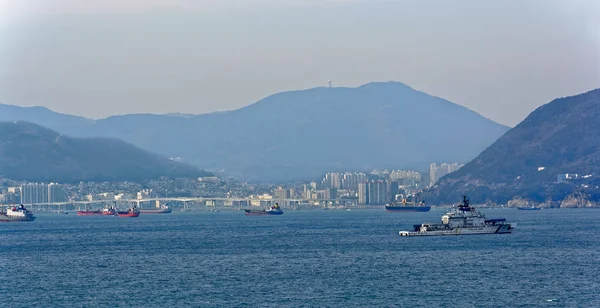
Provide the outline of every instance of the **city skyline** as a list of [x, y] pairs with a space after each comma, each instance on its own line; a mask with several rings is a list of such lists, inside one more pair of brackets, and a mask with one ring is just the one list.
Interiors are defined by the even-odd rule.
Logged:
[[[422, 173], [410, 170], [399, 170], [377, 169], [369, 172], [327, 172], [319, 183], [315, 181], [309, 183], [301, 182], [290, 184], [269, 184], [251, 185], [247, 183], [213, 176], [185, 179], [163, 179], [144, 183], [126, 182], [90, 182], [77, 184], [44, 183], [8, 181], [3, 185], [8, 187], [0, 190], [0, 204], [20, 203], [29, 205], [33, 204], [90, 203], [113, 201], [168, 199], [169, 195], [174, 201], [179, 198], [204, 199], [214, 198], [218, 199], [247, 200], [249, 205], [260, 206], [278, 201], [285, 205], [286, 199], [296, 205], [299, 199], [311, 203], [331, 202], [346, 206], [379, 206], [396, 200], [399, 195], [403, 196], [412, 195], [422, 187]], [[443, 164], [441, 165], [458, 166], [458, 164]]]
[[502, 124], [513, 126], [537, 107], [555, 98], [588, 91], [600, 85], [600, 25], [596, 17], [600, 9], [600, 3], [593, 1], [466, 1], [459, 11], [454, 4], [445, 2], [336, 0], [328, 1], [289, 1], [284, 4], [271, 0], [237, 1], [117, 1], [80, 3], [66, 0], [47, 2], [31, 0], [0, 5], [0, 67], [4, 68], [0, 78], [0, 103], [24, 106], [41, 105], [59, 112], [96, 118], [133, 113], [188, 113], [197, 114], [237, 109], [279, 92], [325, 86], [332, 80], [333, 86], [355, 87], [369, 82], [395, 80], [466, 107]]

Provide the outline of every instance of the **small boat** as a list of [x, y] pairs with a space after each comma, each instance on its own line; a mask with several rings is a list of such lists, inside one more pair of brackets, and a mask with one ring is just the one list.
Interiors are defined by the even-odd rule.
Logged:
[[518, 210], [541, 210], [541, 208], [532, 206], [533, 207], [517, 207]]
[[129, 217], [133, 218], [134, 217], [138, 217], [140, 213], [140, 212], [135, 206], [126, 211], [117, 211], [117, 215], [120, 217]]
[[266, 210], [255, 210], [245, 209], [245, 215], [250, 216], [257, 216], [276, 215], [282, 215], [283, 213], [277, 202], [275, 205]]
[[98, 210], [92, 210], [94, 211], [89, 210], [85, 210], [83, 211], [78, 211], [77, 214], [79, 216], [93, 216], [102, 215], [102, 211]]
[[34, 216], [32, 212], [26, 209], [23, 205], [7, 208], [5, 211], [0, 211], [0, 222], [6, 222], [27, 221], [34, 221], [36, 217]]

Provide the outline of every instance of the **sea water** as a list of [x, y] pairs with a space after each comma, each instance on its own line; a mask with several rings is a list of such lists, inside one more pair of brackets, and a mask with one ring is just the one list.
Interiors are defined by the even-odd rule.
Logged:
[[382, 210], [324, 211], [287, 211], [282, 216], [245, 217], [242, 212], [234, 211], [142, 215], [138, 218], [96, 217], [78, 217], [74, 215], [38, 214], [35, 222], [0, 224], [0, 306], [5, 307], [369, 307], [444, 307], [556, 306], [600, 307], [600, 209], [547, 209], [539, 211], [520, 211], [513, 209], [483, 209], [488, 218], [505, 218], [518, 224], [513, 234], [433, 237], [399, 237], [398, 230], [412, 230], [412, 225], [427, 221], [438, 222], [444, 211], [438, 208], [426, 213], [388, 213]]

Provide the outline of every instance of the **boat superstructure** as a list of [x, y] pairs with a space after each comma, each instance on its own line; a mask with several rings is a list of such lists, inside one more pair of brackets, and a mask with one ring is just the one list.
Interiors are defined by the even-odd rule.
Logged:
[[496, 234], [511, 233], [513, 228], [511, 224], [506, 222], [505, 218], [497, 219], [486, 219], [485, 215], [475, 208], [469, 205], [469, 200], [464, 195], [462, 204], [453, 207], [451, 210], [441, 217], [442, 223], [424, 223], [419, 225], [415, 225], [413, 231], [399, 231], [400, 236], [426, 236], [449, 235], [489, 234]]
[[13, 206], [9, 207], [4, 211], [0, 211], [0, 222], [24, 221], [32, 221], [36, 218], [31, 211], [27, 210], [23, 204], [18, 206]]
[[109, 216], [115, 216], [117, 212], [115, 208], [111, 206], [112, 207], [104, 208], [102, 211], [102, 215]]

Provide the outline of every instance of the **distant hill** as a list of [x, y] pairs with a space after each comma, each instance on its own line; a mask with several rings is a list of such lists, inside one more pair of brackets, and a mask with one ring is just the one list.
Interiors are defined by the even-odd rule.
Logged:
[[123, 181], [130, 180], [134, 181], [158, 178], [162, 176], [173, 177], [195, 177], [209, 174], [193, 167], [163, 158], [116, 139], [100, 138], [87, 138], [83, 139], [67, 137], [41, 126], [26, 122], [0, 122], [0, 176], [16, 180], [39, 181], [74, 182], [83, 181]]
[[11, 122], [20, 121], [30, 122], [59, 131], [77, 130], [80, 127], [93, 123], [93, 121], [82, 117], [58, 113], [50, 110], [44, 107], [37, 106], [35, 107], [23, 107], [0, 104], [0, 122], [5, 121]]
[[233, 111], [192, 116], [184, 116], [140, 114], [116, 116], [94, 121], [62, 118], [61, 122], [52, 127], [65, 134], [82, 137], [99, 136], [119, 138], [147, 150], [171, 157], [180, 157], [185, 161], [205, 169], [223, 169], [241, 179], [267, 181], [315, 179], [327, 171], [366, 170], [377, 168], [410, 168], [424, 170], [432, 162], [450, 161], [467, 162], [505, 133], [509, 129], [466, 108], [416, 90], [399, 82], [368, 83], [356, 88], [317, 88], [275, 94], [246, 107]]
[[[425, 198], [434, 203], [446, 203], [457, 202], [463, 194], [469, 195], [472, 201], [478, 203], [487, 202], [506, 203], [514, 197], [539, 203], [545, 202], [557, 204], [574, 194], [583, 195], [589, 200], [600, 201], [600, 106], [600, 88], [583, 94], [554, 100], [531, 113], [525, 120], [507, 133], [473, 160], [458, 171], [448, 175], [440, 180], [437, 185], [425, 193]], [[573, 178], [558, 182], [557, 175], [569, 173]]]

